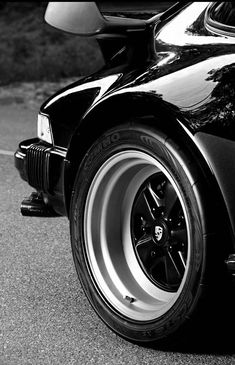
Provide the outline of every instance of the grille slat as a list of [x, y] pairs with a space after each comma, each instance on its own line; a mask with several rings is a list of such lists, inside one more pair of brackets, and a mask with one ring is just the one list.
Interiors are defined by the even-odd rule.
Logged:
[[27, 151], [27, 158], [26, 156], [27, 165], [28, 183], [39, 190], [46, 191], [48, 187], [48, 176], [49, 160], [48, 156], [49, 154], [47, 153], [48, 147], [35, 145], [31, 145]]

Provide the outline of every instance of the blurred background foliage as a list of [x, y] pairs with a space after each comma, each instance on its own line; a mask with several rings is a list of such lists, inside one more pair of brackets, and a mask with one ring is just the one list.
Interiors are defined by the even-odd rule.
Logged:
[[44, 22], [44, 13], [48, 2], [0, 2], [0, 85], [6, 85], [13, 82], [46, 80], [47, 81], [56, 81], [62, 78], [76, 77], [92, 73], [103, 66], [103, 58], [95, 39], [68, 34], [62, 32], [53, 28]]

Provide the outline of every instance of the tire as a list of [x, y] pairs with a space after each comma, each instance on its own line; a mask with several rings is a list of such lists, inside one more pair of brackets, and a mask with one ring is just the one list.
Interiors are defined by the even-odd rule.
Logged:
[[192, 327], [202, 315], [209, 291], [204, 289], [213, 274], [213, 261], [210, 256], [210, 244], [213, 234], [208, 228], [205, 202], [209, 195], [202, 173], [195, 163], [183, 151], [178, 144], [169, 138], [163, 133], [140, 124], [127, 123], [107, 131], [94, 143], [84, 157], [76, 177], [73, 190], [70, 214], [70, 225], [72, 249], [76, 269], [84, 291], [94, 309], [100, 317], [114, 332], [128, 340], [141, 344], [149, 344], [163, 339], [178, 338], [193, 332]]

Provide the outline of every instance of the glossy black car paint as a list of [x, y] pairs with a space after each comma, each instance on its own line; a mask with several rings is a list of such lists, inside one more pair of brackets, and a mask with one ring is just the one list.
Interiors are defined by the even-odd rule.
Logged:
[[197, 159], [214, 190], [215, 199], [221, 200], [221, 222], [226, 220], [231, 231], [233, 246], [235, 231], [235, 191], [234, 186], [235, 166], [234, 162], [235, 146], [235, 38], [213, 33], [207, 30], [204, 23], [208, 4], [198, 2], [187, 5], [169, 21], [156, 24], [155, 35], [155, 51], [151, 58], [141, 63], [133, 63], [133, 67], [126, 65], [100, 71], [94, 75], [82, 79], [57, 93], [42, 105], [41, 112], [49, 116], [56, 149], [63, 151], [64, 156], [53, 171], [57, 181], [54, 181], [54, 190], [50, 188], [46, 193], [55, 210], [62, 215], [68, 214], [72, 186], [79, 162], [91, 142], [107, 128], [130, 118], [147, 116], [165, 131], [175, 134]]

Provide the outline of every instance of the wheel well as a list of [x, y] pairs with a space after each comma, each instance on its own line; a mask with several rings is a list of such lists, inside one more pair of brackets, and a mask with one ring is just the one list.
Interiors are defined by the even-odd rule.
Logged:
[[69, 216], [70, 203], [73, 185], [79, 165], [87, 151], [97, 138], [103, 134], [106, 130], [128, 121], [139, 122], [152, 127], [157, 127], [168, 133], [174, 124], [174, 131], [183, 141], [183, 133], [188, 139], [187, 135], [179, 125], [175, 118], [164, 105], [162, 101], [155, 97], [139, 95], [126, 94], [124, 95], [117, 95], [95, 106], [79, 123], [70, 143], [66, 159], [68, 162], [65, 169], [64, 180], [64, 186], [66, 206], [67, 212]]
[[64, 188], [67, 212], [69, 217], [70, 204], [73, 186], [77, 171], [82, 160], [88, 150], [98, 137], [100, 137], [105, 131], [125, 122], [138, 123], [153, 128], [157, 128], [182, 145], [187, 153], [197, 162], [205, 179], [217, 195], [224, 222], [228, 233], [231, 229], [228, 214], [219, 186], [208, 165], [201, 153], [177, 119], [178, 116], [173, 108], [165, 103], [160, 99], [151, 95], [141, 95], [119, 95], [100, 103], [89, 112], [80, 122], [70, 144], [67, 156], [68, 163], [68, 167], [65, 172], [64, 180], [65, 184]]

